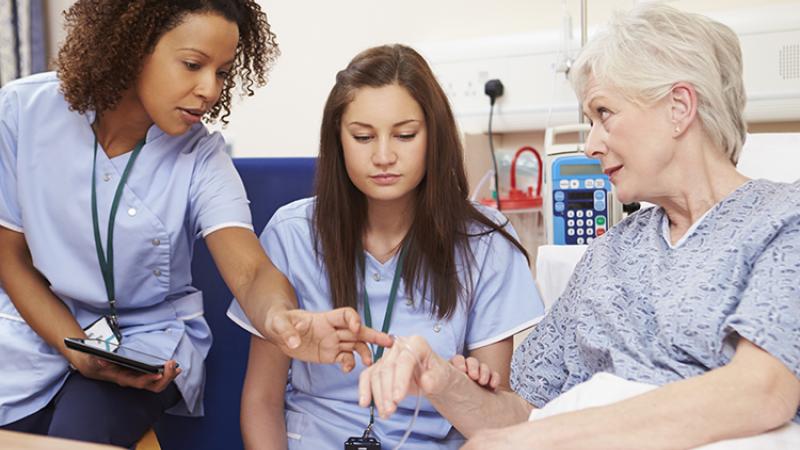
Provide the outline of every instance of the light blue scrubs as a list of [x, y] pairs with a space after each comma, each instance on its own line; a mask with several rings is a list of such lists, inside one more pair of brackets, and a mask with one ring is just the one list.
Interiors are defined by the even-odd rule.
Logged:
[[[183, 371], [175, 380], [184, 400], [169, 412], [197, 415], [203, 412], [204, 359], [211, 344], [211, 334], [203, 315], [202, 293], [191, 286], [190, 261], [195, 239], [227, 226], [253, 228], [245, 191], [230, 158], [225, 154], [223, 138], [198, 124], [181, 136], [171, 137], [153, 125], [147, 133], [146, 142], [127, 182], [116, 218], [114, 238], [116, 293], [124, 344], [167, 359], [176, 358]], [[14, 81], [0, 90], [0, 226], [24, 233], [36, 269], [49, 281], [52, 292], [62, 300], [83, 327], [110, 311], [94, 244], [90, 202], [94, 136], [90, 126], [95, 114], [79, 114], [69, 110], [54, 72]], [[22, 319], [3, 289], [0, 290], [0, 426], [27, 416], [44, 407], [58, 391], [69, 372], [67, 360], [41, 339]], [[97, 155], [97, 195], [101, 237], [105, 243], [111, 201], [130, 152], [109, 160], [102, 150]]]
[[[800, 181], [790, 184], [751, 179], [714, 206], [674, 245], [670, 242], [668, 217], [662, 207], [644, 209], [616, 225], [589, 246], [563, 293], [548, 314], [517, 349], [512, 362], [511, 384], [516, 392], [538, 408], [599, 372], [608, 372], [628, 380], [659, 385], [697, 376], [730, 363], [738, 336], [742, 336], [777, 358], [800, 379]], [[793, 422], [800, 424], [800, 409]]]
[[[470, 239], [471, 250], [474, 254], [470, 306], [461, 302], [450, 320], [440, 320], [430, 314], [430, 297], [424, 298], [424, 308], [420, 307], [421, 291], [414, 292], [414, 301], [408, 298], [404, 284], [400, 283], [389, 333], [401, 336], [420, 335], [428, 341], [435, 352], [446, 359], [495, 343], [535, 324], [543, 314], [543, 306], [525, 258], [521, 252], [497, 232]], [[360, 364], [349, 374], [342, 374], [337, 365], [319, 365], [293, 360], [286, 396], [286, 420], [289, 449], [341, 448], [348, 437], [362, 435], [369, 418], [369, 410], [358, 406], [358, 377], [364, 367]], [[287, 276], [294, 288], [301, 308], [312, 311], [326, 311], [332, 309], [328, 278], [323, 264], [315, 255], [311, 218], [316, 199], [310, 198], [297, 201], [279, 209], [271, 219], [261, 236], [261, 242], [277, 268]], [[463, 437], [424, 399], [420, 413], [408, 442], [402, 448], [417, 449], [456, 449], [463, 443]], [[380, 328], [386, 309], [398, 256], [382, 264], [365, 252], [366, 282], [375, 327]], [[375, 433], [385, 448], [393, 448], [405, 432], [413, 414], [416, 398], [406, 398], [399, 406], [398, 412], [386, 421], [376, 417]], [[228, 311], [229, 317], [252, 333], [257, 334], [235, 300]], [[478, 206], [483, 213], [499, 223], [503, 220], [496, 211]], [[476, 226], [471, 226], [470, 234], [482, 231]], [[466, 286], [470, 281], [462, 275], [461, 280]], [[509, 224], [506, 229], [515, 234]]]

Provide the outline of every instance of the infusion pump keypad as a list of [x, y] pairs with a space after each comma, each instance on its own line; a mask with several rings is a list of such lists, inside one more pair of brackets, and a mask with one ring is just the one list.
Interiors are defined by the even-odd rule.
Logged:
[[608, 202], [606, 186], [606, 180], [602, 178], [592, 178], [574, 179], [561, 179], [553, 192], [553, 214], [557, 223], [563, 224], [563, 234], [558, 233], [563, 240], [563, 244], [589, 244], [597, 237], [602, 236], [608, 230]]

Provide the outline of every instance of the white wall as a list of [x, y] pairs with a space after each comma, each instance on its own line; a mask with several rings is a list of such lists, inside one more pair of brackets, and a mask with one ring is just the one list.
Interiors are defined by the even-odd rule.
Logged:
[[[374, 45], [397, 42], [409, 44], [494, 35], [512, 34], [547, 28], [560, 28], [563, 0], [407, 0], [401, 3], [382, 0], [364, 0], [314, 1], [260, 0], [279, 39], [282, 52], [268, 85], [235, 106], [230, 125], [223, 132], [232, 145], [236, 156], [311, 156], [316, 154], [319, 124], [323, 105], [336, 73], [359, 51]], [[691, 11], [704, 12], [771, 3], [788, 3], [792, 0], [676, 0], [671, 2], [677, 7]], [[590, 0], [589, 5], [589, 23], [593, 24], [605, 22], [613, 10], [631, 7], [636, 0]], [[50, 48], [55, 49], [63, 37], [60, 27], [60, 11], [72, 4], [72, 0], [52, 0], [48, 3], [51, 27]], [[566, 0], [577, 28], [579, 1]]]

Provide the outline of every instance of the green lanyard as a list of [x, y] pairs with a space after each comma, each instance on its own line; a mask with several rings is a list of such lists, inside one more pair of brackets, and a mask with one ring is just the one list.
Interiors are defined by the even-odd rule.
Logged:
[[[400, 251], [389, 296], [387, 307], [384, 318], [382, 329], [382, 333], [387, 333], [389, 329], [394, 305], [401, 276], [405, 251], [404, 246]], [[364, 291], [364, 306], [365, 320], [367, 327], [372, 328], [372, 321], [371, 312], [369, 304], [369, 299], [365, 282]], [[373, 363], [378, 361], [382, 356], [384, 351], [384, 347], [378, 347], [377, 351], [373, 351]], [[364, 264], [364, 278], [366, 281], [366, 264]]]
[[[389, 329], [391, 321], [393, 309], [401, 276], [405, 252], [405, 246], [403, 246], [400, 251], [390, 291], [389, 298], [382, 327], [382, 332], [387, 333]], [[372, 320], [368, 294], [366, 287], [366, 265], [364, 262], [364, 278], [365, 282], [364, 289], [364, 313], [366, 326], [372, 328]], [[369, 423], [362, 437], [367, 438], [371, 434], [374, 423], [374, 401], [370, 406], [370, 418]], [[377, 362], [382, 356], [384, 352], [384, 347], [378, 347], [377, 350], [373, 350], [373, 363]]]
[[96, 164], [98, 143], [95, 135], [91, 198], [92, 208], [92, 216], [94, 232], [94, 237], [98, 259], [105, 286], [110, 307], [112, 325], [117, 328], [114, 333], [118, 334], [118, 320], [116, 306], [113, 259], [113, 233], [116, 213], [120, 202], [123, 189], [134, 163], [146, 141], [143, 140], [137, 143], [124, 170], [113, 199], [108, 223], [107, 240], [107, 254], [104, 255], [99, 227], [96, 188]]

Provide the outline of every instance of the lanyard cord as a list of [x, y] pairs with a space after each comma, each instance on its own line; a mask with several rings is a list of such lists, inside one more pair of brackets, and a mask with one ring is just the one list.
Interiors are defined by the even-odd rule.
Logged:
[[113, 199], [108, 223], [106, 255], [104, 255], [99, 226], [96, 187], [96, 164], [98, 145], [97, 137], [95, 135], [94, 146], [94, 156], [92, 176], [92, 188], [91, 195], [93, 227], [95, 244], [99, 263], [105, 286], [110, 307], [111, 319], [114, 326], [118, 328], [118, 320], [117, 316], [114, 277], [113, 234], [116, 214], [126, 182], [134, 163], [146, 141], [143, 140], [137, 143], [124, 170]]
[[[389, 298], [382, 327], [382, 332], [387, 333], [389, 329], [391, 321], [393, 309], [402, 272], [405, 250], [405, 246], [403, 246], [400, 251], [390, 291]], [[366, 265], [362, 259], [364, 270], [364, 278], [365, 282], [364, 289], [364, 310], [366, 326], [372, 328], [372, 320], [368, 294], [366, 287]], [[363, 435], [364, 439], [371, 434], [374, 423], [374, 401], [370, 406], [370, 418], [369, 423]], [[373, 364], [377, 362], [382, 356], [384, 352], [384, 347], [378, 347], [377, 350], [373, 349]]]

